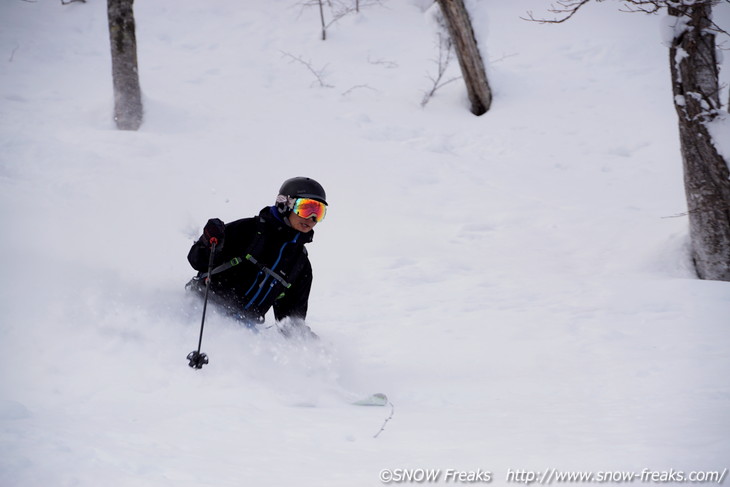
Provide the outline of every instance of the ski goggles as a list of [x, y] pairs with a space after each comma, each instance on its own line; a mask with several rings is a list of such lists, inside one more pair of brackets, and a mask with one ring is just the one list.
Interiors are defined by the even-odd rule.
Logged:
[[294, 202], [292, 209], [292, 212], [298, 216], [306, 219], [313, 218], [315, 222], [319, 222], [324, 219], [326, 212], [326, 205], [320, 201], [308, 198], [297, 198]]

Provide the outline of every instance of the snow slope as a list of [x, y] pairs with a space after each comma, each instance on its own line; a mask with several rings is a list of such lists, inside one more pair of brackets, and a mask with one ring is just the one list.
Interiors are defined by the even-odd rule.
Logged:
[[[105, 2], [71, 3], [6, 0], [0, 4], [0, 249], [4, 271], [0, 278], [0, 486], [376, 486], [382, 469], [412, 468], [492, 472], [492, 485], [506, 485], [510, 469], [603, 471], [720, 470], [730, 466], [728, 283], [694, 280], [687, 254], [687, 225], [676, 124], [660, 17], [621, 13], [616, 2], [591, 3], [566, 25], [540, 25], [519, 19], [529, 10], [544, 15], [547, 4], [538, 0], [470, 2], [495, 96], [491, 112], [473, 118], [460, 81], [443, 87], [424, 109], [419, 105], [435, 71], [436, 36], [427, 1], [385, 0], [332, 25], [326, 42], [319, 40], [318, 11], [293, 0], [257, 2], [137, 2], [135, 9], [146, 122], [138, 133], [114, 129]], [[211, 364], [194, 372], [184, 358], [197, 345], [201, 309], [182, 289], [193, 273], [184, 256], [206, 220], [215, 216], [227, 221], [252, 215], [273, 201], [281, 181], [296, 174], [314, 177], [326, 187], [331, 208], [309, 249], [316, 275], [308, 322], [323, 339], [318, 344], [283, 341], [272, 329], [256, 337], [213, 311], [207, 318], [203, 344]], [[388, 394], [392, 407], [352, 407], [348, 401], [379, 390]], [[729, 27], [727, 7], [719, 20]]]

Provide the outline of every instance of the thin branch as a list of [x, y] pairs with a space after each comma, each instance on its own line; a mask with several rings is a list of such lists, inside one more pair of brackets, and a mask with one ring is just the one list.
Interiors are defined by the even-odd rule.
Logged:
[[[581, 7], [590, 2], [592, 0], [558, 0], [557, 7], [552, 3], [548, 11], [558, 16], [554, 19], [536, 18], [531, 10], [527, 12], [528, 18], [520, 17], [521, 19], [540, 23], [562, 23], [573, 17]], [[619, 11], [630, 13], [635, 13], [639, 12], [649, 14], [655, 14], [664, 8], [677, 7], [677, 3], [670, 0], [625, 0], [625, 6], [619, 9]], [[729, 33], [714, 22], [710, 20], [711, 23], [710, 30], [727, 35]], [[712, 2], [716, 0], [701, 0], [700, 1]]]
[[289, 58], [294, 61], [298, 62], [306, 67], [314, 76], [319, 84], [320, 87], [333, 88], [334, 86], [325, 83], [323, 78], [327, 65], [322, 68], [317, 70], [312, 66], [311, 61], [306, 61], [300, 57], [296, 56], [284, 51], [280, 51], [284, 56]]
[[684, 212], [673, 215], [659, 217], [662, 219], [678, 218], [688, 216], [689, 212]]
[[376, 92], [379, 91], [365, 84], [360, 84], [352, 87], [341, 94], [344, 96], [348, 95], [352, 92], [357, 89], [368, 89]]
[[368, 54], [368, 58], [367, 61], [369, 64], [378, 65], [382, 65], [389, 69], [397, 68], [398, 64], [394, 62], [380, 59], [376, 60], [372, 60]]
[[558, 2], [559, 8], [552, 4], [548, 11], [559, 16], [558, 18], [553, 19], [535, 18], [531, 10], [527, 12], [529, 18], [520, 17], [521, 19], [540, 23], [544, 24], [549, 23], [562, 23], [573, 17], [581, 7], [590, 2], [590, 0], [559, 0]]
[[17, 45], [13, 48], [13, 49], [10, 56], [8, 60], [8, 62], [13, 62], [14, 56], [16, 52], [19, 48], [21, 46]]
[[516, 52], [511, 54], [504, 54], [500, 57], [495, 59], [490, 59], [489, 62], [490, 66], [492, 64], [498, 63], [502, 61], [511, 57], [517, 56]]
[[374, 438], [378, 438], [378, 437], [385, 429], [387, 423], [393, 418], [394, 414], [394, 406], [392, 402], [388, 402], [389, 406], [390, 404], [391, 410], [390, 415], [385, 419], [380, 429], [373, 437]]
[[438, 89], [454, 81], [461, 79], [461, 77], [455, 77], [446, 81], [442, 81], [452, 58], [452, 43], [451, 38], [446, 34], [440, 33], [438, 34], [439, 56], [436, 62], [438, 67], [436, 77], [428, 76], [432, 82], [432, 86], [430, 90], [424, 94], [420, 106], [425, 107]]
[[[339, 0], [312, 0], [308, 0], [300, 3], [302, 10], [307, 7], [317, 6], [319, 10], [321, 29], [321, 39], [326, 41], [327, 35], [327, 29], [336, 22], [348, 15], [352, 13], [359, 13], [361, 8], [369, 6], [381, 4], [381, 0], [361, 1], [358, 0], [353, 7]], [[324, 10], [326, 2], [333, 17], [328, 21], [325, 20], [325, 14]]]
[[659, 217], [662, 219], [666, 219], [679, 218], [698, 213], [702, 212], [711, 211], [725, 211], [730, 210], [730, 204], [720, 205], [713, 204], [709, 205], [700, 206], [687, 210], [689, 211], [679, 213], [672, 215], [665, 216]]
[[649, 14], [653, 14], [659, 11], [662, 7], [662, 6], [653, 1], [646, 2], [642, 1], [635, 1], [626, 6], [626, 8], [619, 8], [619, 11], [630, 13], [642, 12]]
[[444, 82], [438, 83], [438, 80], [435, 80], [432, 89], [426, 93], [425, 93], [423, 98], [421, 102], [421, 107], [425, 107], [433, 96], [434, 96], [436, 91], [446, 85], [455, 81], [462, 79], [462, 77], [454, 77]]

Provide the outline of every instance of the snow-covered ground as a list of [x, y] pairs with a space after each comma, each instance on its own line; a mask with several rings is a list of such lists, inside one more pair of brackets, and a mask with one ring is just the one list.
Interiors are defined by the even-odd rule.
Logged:
[[[419, 104], [436, 70], [436, 32], [427, 0], [384, 0], [332, 25], [324, 42], [319, 39], [319, 11], [296, 0], [246, 2], [157, 0], [134, 5], [146, 122], [139, 132], [116, 131], [111, 118], [113, 100], [105, 2], [71, 3], [4, 0], [0, 4], [0, 228], [0, 484], [4, 487], [97, 486], [378, 486], [382, 469], [438, 469], [442, 471], [489, 472], [493, 486], [527, 479], [514, 471], [721, 471], [730, 465], [729, 284], [694, 279], [687, 253], [687, 225], [675, 116], [660, 16], [621, 13], [616, 2], [591, 3], [565, 25], [541, 25], [519, 19], [529, 10], [542, 17], [550, 3], [539, 0], [470, 2], [495, 97], [491, 112], [479, 118], [471, 116], [461, 81], [444, 86], [424, 109]], [[331, 207], [309, 250], [315, 273], [308, 323], [322, 338], [320, 343], [289, 343], [272, 331], [256, 336], [212, 311], [207, 318], [202, 348], [211, 363], [195, 372], [184, 357], [197, 346], [201, 309], [182, 289], [193, 273], [186, 261], [187, 250], [209, 217], [231, 220], [252, 215], [273, 202], [282, 180], [303, 174], [324, 184]], [[349, 401], [372, 392], [386, 392], [392, 405], [369, 408], [349, 405]], [[727, 6], [718, 20], [730, 27]], [[460, 75], [454, 60], [447, 77]]]

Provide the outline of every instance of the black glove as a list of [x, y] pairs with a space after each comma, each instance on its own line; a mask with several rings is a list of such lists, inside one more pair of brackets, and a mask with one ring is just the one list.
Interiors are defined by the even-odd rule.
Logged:
[[215, 218], [213, 219], [209, 219], [204, 228], [204, 231], [201, 239], [209, 248], [212, 242], [215, 242], [218, 248], [222, 247], [224, 236], [225, 238], [225, 224], [219, 219]]

